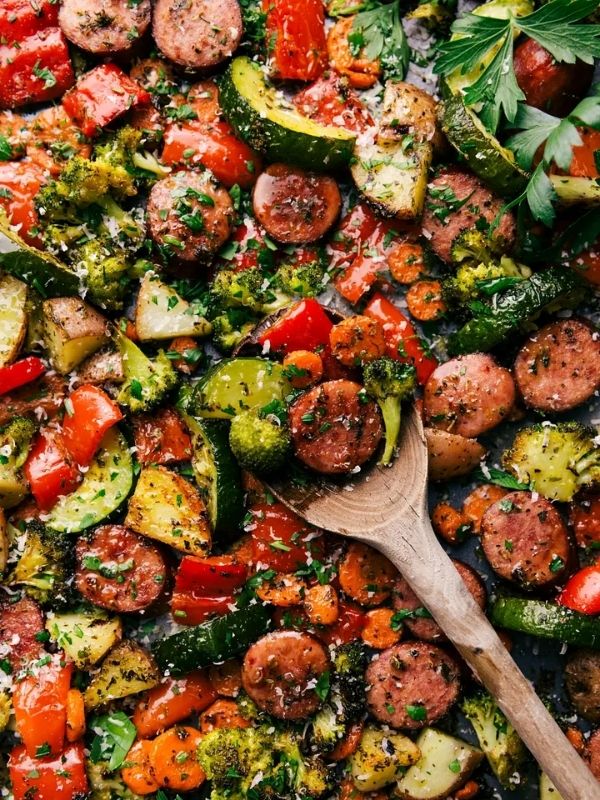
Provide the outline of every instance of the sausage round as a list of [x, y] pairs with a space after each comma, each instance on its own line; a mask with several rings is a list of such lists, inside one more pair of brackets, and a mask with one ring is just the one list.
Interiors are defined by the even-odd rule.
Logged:
[[[431, 618], [427, 616], [413, 616], [404, 617], [403, 623], [415, 638], [430, 642], [445, 640], [446, 638], [438, 624]], [[453, 560], [454, 565], [475, 600], [483, 611], [485, 607], [487, 597], [485, 587], [480, 577], [472, 567], [457, 560]], [[393, 594], [394, 598], [393, 603], [395, 610], [414, 612], [418, 609], [424, 609], [422, 603], [402, 576], [396, 583]]]
[[341, 196], [336, 181], [330, 177], [307, 172], [284, 164], [272, 164], [258, 177], [253, 194], [253, 204], [254, 214], [270, 236], [277, 241], [286, 244], [303, 244], [317, 241], [329, 230], [338, 217], [341, 207]]
[[[433, 179], [429, 185], [422, 226], [423, 233], [430, 241], [431, 248], [443, 261], [450, 262], [452, 243], [461, 232], [480, 226], [482, 221], [490, 225], [496, 217], [504, 204], [488, 188], [471, 173], [449, 168]], [[512, 212], [504, 212], [492, 235], [508, 250], [512, 247], [516, 236], [516, 223]]]
[[241, 12], [238, 0], [188, 0], [184, 3], [179, 0], [157, 0], [154, 9], [152, 30], [155, 42], [164, 55], [172, 61], [185, 67], [203, 69], [213, 67], [232, 55], [241, 40], [243, 29]]
[[167, 248], [168, 252], [178, 259], [186, 262], [210, 259], [228, 239], [232, 231], [233, 206], [229, 193], [204, 174], [192, 171], [179, 171], [157, 182], [151, 189], [147, 206], [147, 215], [150, 234], [158, 245]]
[[430, 724], [444, 716], [457, 699], [460, 691], [460, 667], [450, 656], [436, 645], [413, 641], [396, 645], [382, 652], [369, 666], [366, 671], [367, 693], [367, 704], [372, 714], [381, 722], [395, 728], [418, 729]]
[[0, 606], [0, 658], [7, 658], [14, 672], [18, 671], [31, 661], [40, 658], [44, 651], [43, 644], [35, 637], [44, 630], [44, 623], [42, 613], [37, 603], [29, 598], [23, 598], [15, 603], [3, 602]]
[[277, 631], [264, 636], [249, 648], [245, 656], [242, 668], [242, 683], [245, 690], [261, 709], [280, 719], [297, 720], [306, 718], [317, 710], [321, 702], [315, 688], [318, 678], [330, 668], [328, 653], [321, 643], [308, 634], [294, 631]]
[[570, 559], [570, 547], [567, 529], [560, 515], [548, 500], [525, 491], [515, 491], [506, 495], [487, 509], [481, 522], [481, 542], [485, 555], [494, 571], [504, 579], [517, 583], [524, 588], [534, 588], [554, 582], [562, 576]]
[[544, 412], [561, 412], [569, 410], [587, 401], [600, 386], [600, 334], [584, 321], [576, 319], [565, 319], [551, 323], [531, 335], [518, 354], [514, 366], [515, 379], [523, 399], [528, 406]]
[[121, 525], [105, 525], [96, 529], [91, 538], [80, 537], [76, 546], [76, 565], [75, 583], [79, 592], [94, 605], [121, 613], [138, 612], [151, 606], [164, 592], [168, 570], [161, 552], [155, 545]]
[[424, 390], [424, 416], [426, 423], [432, 427], [469, 438], [474, 438], [498, 425], [510, 414], [515, 401], [515, 386], [510, 372], [497, 364], [493, 357], [487, 354], [476, 353], [455, 358], [438, 366], [428, 380]]
[[532, 39], [526, 37], [516, 46], [514, 54], [514, 70], [517, 83], [525, 95], [527, 104], [559, 117], [566, 116], [586, 93], [591, 83], [594, 70], [593, 65], [589, 65], [579, 60], [572, 64], [556, 62], [550, 52]]
[[59, 24], [66, 38], [85, 51], [98, 55], [112, 55], [129, 51], [138, 40], [144, 35], [150, 24], [151, 18], [151, 0], [137, 0], [133, 3], [126, 0], [62, 0], [59, 12]]
[[380, 410], [376, 403], [368, 399], [361, 384], [346, 380], [335, 380], [322, 383], [299, 397], [290, 407], [289, 416], [292, 439], [297, 457], [310, 468], [325, 474], [343, 474], [351, 472], [366, 462], [375, 452], [383, 433]]
[[577, 650], [569, 659], [565, 667], [565, 680], [567, 692], [572, 703], [578, 713], [586, 719], [593, 722], [600, 722], [600, 653], [590, 650]]

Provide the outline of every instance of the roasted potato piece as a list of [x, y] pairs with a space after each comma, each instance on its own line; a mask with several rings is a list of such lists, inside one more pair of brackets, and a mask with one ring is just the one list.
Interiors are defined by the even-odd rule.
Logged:
[[85, 707], [88, 712], [105, 705], [112, 701], [133, 695], [154, 687], [159, 683], [161, 677], [159, 669], [151, 655], [142, 647], [130, 639], [119, 643], [113, 648], [102, 662], [97, 673], [92, 677], [91, 681], [84, 694]]
[[422, 142], [431, 142], [435, 149], [442, 145], [443, 139], [437, 123], [437, 101], [428, 93], [416, 86], [402, 81], [387, 81], [385, 85], [382, 113], [378, 135], [378, 142], [403, 141], [405, 136], [411, 136], [416, 140]]
[[109, 337], [106, 319], [101, 314], [78, 297], [60, 297], [47, 300], [43, 302], [44, 339], [53, 366], [60, 374], [67, 374], [98, 349], [108, 343]]
[[191, 304], [178, 295], [176, 291], [156, 277], [153, 273], [147, 272], [142, 280], [137, 300], [135, 319], [136, 330], [140, 341], [147, 341], [171, 339], [178, 336], [207, 336], [211, 330], [211, 326], [209, 322], [196, 312]]
[[443, 481], [466, 474], [476, 467], [486, 453], [485, 449], [480, 443], [473, 439], [468, 439], [462, 436], [431, 428], [425, 428], [425, 434], [429, 457], [429, 478], [434, 481]]
[[112, 617], [102, 610], [95, 608], [83, 608], [80, 610], [48, 615], [45, 626], [51, 638], [80, 669], [86, 669], [98, 663], [112, 647], [122, 639], [122, 624], [119, 617]]
[[0, 279], [0, 368], [15, 360], [26, 336], [28, 318], [26, 309], [27, 301], [27, 288], [26, 284], [10, 275], [3, 275]]
[[361, 792], [369, 792], [378, 790], [393, 782], [397, 779], [400, 770], [416, 763], [420, 756], [420, 750], [411, 739], [401, 734], [392, 732], [369, 724], [364, 730], [358, 747], [351, 759], [351, 773], [354, 786]]

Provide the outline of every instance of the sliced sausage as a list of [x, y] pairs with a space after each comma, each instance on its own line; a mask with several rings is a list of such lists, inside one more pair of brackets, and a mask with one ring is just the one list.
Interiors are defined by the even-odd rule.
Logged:
[[338, 217], [341, 207], [341, 196], [336, 181], [330, 177], [307, 172], [284, 164], [272, 164], [258, 177], [253, 194], [253, 204], [254, 214], [270, 236], [277, 241], [286, 244], [303, 244], [317, 241], [330, 229]]
[[[415, 638], [430, 642], [445, 640], [445, 636], [439, 626], [428, 614], [422, 603], [402, 576], [397, 582], [394, 588], [394, 594], [393, 605], [396, 610], [402, 612], [412, 612], [410, 616], [403, 617], [403, 623]], [[487, 596], [485, 587], [480, 577], [472, 567], [457, 560], [453, 560], [454, 565], [478, 605], [484, 610]]]
[[[482, 222], [489, 225], [497, 216], [504, 203], [471, 173], [449, 168], [436, 177], [429, 185], [422, 226], [424, 235], [430, 240], [431, 249], [443, 260], [447, 262], [451, 261], [451, 246], [456, 237], [463, 231], [481, 227]], [[516, 235], [516, 223], [512, 212], [505, 212], [491, 235], [508, 250], [512, 248]]]
[[550, 52], [532, 39], [524, 38], [515, 48], [513, 61], [516, 80], [526, 97], [526, 103], [556, 116], [562, 117], [567, 115], [587, 92], [593, 77], [594, 67], [578, 60], [572, 64], [556, 62]]
[[600, 722], [600, 653], [590, 650], [579, 650], [571, 655], [565, 667], [565, 680], [567, 692], [572, 703], [578, 713], [586, 719], [593, 722]]
[[54, 418], [62, 407], [67, 391], [67, 385], [62, 377], [52, 373], [43, 375], [35, 381], [9, 394], [3, 396], [0, 405], [0, 426], [6, 425], [16, 416], [32, 417], [40, 421]]
[[78, 591], [94, 605], [121, 613], [137, 612], [149, 607], [162, 595], [166, 582], [168, 570], [161, 552], [155, 545], [121, 525], [105, 525], [96, 529], [91, 538], [81, 537], [76, 544], [76, 557], [77, 563], [75, 581]]
[[587, 401], [600, 386], [600, 333], [596, 331], [586, 322], [576, 319], [565, 319], [551, 323], [531, 335], [518, 354], [514, 366], [515, 379], [525, 403], [536, 410], [547, 412], [561, 412], [569, 410]]
[[493, 357], [487, 354], [476, 353], [455, 358], [438, 366], [427, 381], [424, 392], [424, 417], [427, 425], [469, 438], [474, 438], [495, 427], [508, 416], [515, 402], [515, 386], [510, 372], [497, 364]]
[[176, 258], [183, 261], [207, 260], [219, 250], [229, 237], [232, 231], [233, 206], [229, 193], [204, 174], [192, 171], [180, 171], [157, 182], [150, 191], [147, 208], [147, 215], [150, 234], [155, 242]]
[[242, 668], [242, 682], [245, 690], [261, 709], [280, 719], [291, 720], [305, 719], [317, 710], [321, 701], [315, 689], [319, 677], [330, 669], [329, 657], [323, 645], [309, 634], [293, 631], [277, 631], [264, 636], [249, 648], [245, 656]]
[[361, 385], [347, 380], [326, 381], [302, 395], [290, 407], [289, 416], [292, 439], [297, 457], [310, 468], [325, 474], [342, 474], [351, 472], [369, 460], [376, 450], [383, 433], [380, 410], [376, 403], [368, 399]]
[[66, 38], [85, 51], [98, 55], [111, 55], [128, 52], [145, 33], [149, 27], [151, 19], [151, 0], [86, 0], [62, 0], [59, 13], [59, 24]]
[[585, 492], [577, 495], [572, 503], [569, 514], [569, 522], [572, 529], [578, 546], [583, 548], [588, 547], [594, 543], [600, 542], [600, 494], [593, 492]]
[[481, 525], [481, 542], [485, 555], [494, 571], [504, 579], [517, 583], [524, 588], [534, 588], [554, 582], [564, 574], [570, 555], [570, 546], [566, 527], [560, 515], [548, 500], [525, 491], [516, 491], [508, 494], [488, 508], [483, 517]]
[[382, 652], [369, 666], [366, 671], [367, 693], [367, 703], [371, 712], [378, 720], [395, 728], [418, 729], [433, 723], [446, 714], [457, 699], [460, 691], [460, 667], [446, 652], [432, 644], [411, 641], [396, 645]]
[[174, 62], [183, 66], [201, 69], [213, 67], [232, 55], [240, 42], [243, 30], [241, 11], [237, 0], [188, 0], [184, 3], [179, 0], [157, 0], [154, 7], [153, 22], [153, 35], [156, 43], [164, 55]]
[[30, 599], [24, 598], [14, 603], [4, 601], [0, 606], [0, 659], [7, 659], [15, 672], [21, 669], [31, 661], [38, 659], [44, 654], [43, 644], [35, 637], [44, 630], [44, 622], [42, 613], [37, 603]]

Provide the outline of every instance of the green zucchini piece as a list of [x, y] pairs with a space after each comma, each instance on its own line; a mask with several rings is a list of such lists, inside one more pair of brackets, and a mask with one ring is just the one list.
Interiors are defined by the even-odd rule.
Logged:
[[267, 83], [262, 68], [248, 57], [240, 56], [232, 61], [220, 84], [220, 102], [225, 116], [241, 138], [272, 161], [283, 161], [313, 170], [333, 171], [347, 165], [351, 161], [356, 135], [342, 128], [322, 125], [301, 115], [293, 106], [285, 101], [275, 88]]
[[274, 400], [281, 400], [292, 391], [292, 387], [284, 373], [281, 364], [261, 358], [243, 357], [223, 360], [213, 367], [196, 385], [190, 405], [191, 413], [199, 417], [231, 420], [240, 411], [255, 407], [262, 407]]
[[544, 601], [512, 597], [498, 599], [493, 605], [491, 611], [491, 622], [500, 627], [544, 638], [556, 640], [564, 643], [600, 649], [600, 619], [579, 613], [568, 608]]
[[224, 661], [242, 653], [255, 641], [267, 632], [271, 626], [270, 611], [259, 602], [189, 628], [155, 643], [152, 652], [161, 670], [166, 671], [175, 676], [184, 674], [194, 669], [204, 667]]
[[556, 175], [550, 175], [549, 177], [558, 198], [561, 204], [568, 205], [583, 203], [590, 205], [598, 205], [600, 202], [600, 185], [596, 179], [581, 177], [575, 177]]
[[585, 298], [586, 290], [580, 278], [572, 270], [562, 267], [550, 267], [542, 272], [534, 273], [531, 277], [512, 286], [502, 293], [494, 296], [494, 303], [486, 313], [482, 313], [468, 322], [460, 329], [449, 336], [447, 344], [451, 356], [474, 352], [487, 351], [498, 345], [525, 323], [542, 312], [575, 307]]
[[130, 492], [133, 481], [133, 467], [131, 455], [125, 438], [115, 427], [106, 433], [100, 448], [82, 482], [75, 491], [60, 498], [50, 512], [45, 522], [48, 527], [61, 532], [79, 532], [99, 523], [119, 507], [125, 500]]
[[191, 462], [196, 484], [203, 495], [212, 529], [216, 536], [229, 537], [237, 534], [244, 515], [244, 496], [242, 485], [241, 470], [229, 446], [229, 424], [222, 420], [203, 420], [184, 414], [183, 418], [192, 436], [192, 457]]

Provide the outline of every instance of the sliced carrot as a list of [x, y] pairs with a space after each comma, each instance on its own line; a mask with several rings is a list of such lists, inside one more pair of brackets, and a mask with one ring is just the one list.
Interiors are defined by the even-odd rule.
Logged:
[[336, 359], [345, 366], [352, 367], [377, 359], [384, 355], [386, 351], [386, 342], [383, 327], [378, 321], [362, 315], [356, 315], [347, 318], [334, 326], [331, 330], [329, 339], [332, 352]]
[[398, 572], [394, 566], [386, 557], [367, 545], [359, 543], [351, 543], [339, 564], [339, 582], [344, 593], [362, 605], [369, 606], [381, 605], [387, 599], [398, 576]]
[[409, 242], [403, 242], [392, 248], [387, 257], [388, 264], [391, 275], [398, 282], [404, 284], [412, 284], [426, 273], [424, 265], [424, 252], [422, 246], [418, 244]]
[[246, 718], [241, 715], [238, 705], [235, 701], [226, 699], [218, 699], [205, 711], [200, 715], [200, 728], [203, 733], [207, 733], [215, 729], [222, 728], [246, 728], [252, 725]]
[[151, 741], [142, 739], [135, 742], [126, 757], [124, 765], [121, 771], [121, 778], [124, 784], [135, 794], [143, 796], [156, 792], [160, 788], [155, 778], [151, 763], [151, 755], [153, 743]]
[[446, 541], [453, 544], [462, 541], [465, 537], [469, 530], [470, 519], [466, 517], [464, 513], [458, 510], [448, 503], [438, 503], [433, 510], [431, 517], [432, 524], [435, 531], [440, 536]]
[[136, 705], [132, 719], [140, 737], [149, 738], [197, 713], [201, 712], [216, 700], [216, 692], [206, 673], [199, 669], [179, 678], [166, 677], [161, 683], [144, 694]]
[[338, 595], [334, 587], [328, 584], [323, 585], [315, 585], [307, 590], [304, 597], [304, 607], [308, 620], [313, 624], [331, 625], [337, 621], [339, 614], [339, 600]]
[[478, 795], [480, 789], [479, 784], [475, 781], [469, 780], [465, 785], [454, 793], [455, 800], [470, 800]]
[[66, 707], [66, 736], [68, 742], [76, 742], [84, 735], [86, 728], [85, 709], [83, 696], [82, 692], [77, 689], [70, 689], [67, 694]]
[[479, 535], [482, 518], [488, 508], [507, 494], [507, 490], [494, 484], [483, 484], [476, 487], [467, 497], [463, 503], [463, 514], [471, 525], [474, 533]]
[[252, 535], [246, 534], [231, 545], [227, 553], [231, 555], [235, 563], [248, 565], [252, 563], [254, 556]]
[[125, 318], [121, 318], [118, 322], [119, 330], [128, 338], [134, 342], [138, 342], [139, 340], [136, 327], [132, 321]]
[[198, 356], [201, 356], [202, 352], [199, 348], [196, 340], [190, 337], [184, 336], [174, 338], [170, 343], [168, 349], [169, 354], [180, 353], [180, 358], [175, 358], [172, 362], [173, 366], [179, 371], [186, 375], [192, 375], [195, 370], [198, 363]]
[[578, 753], [581, 755], [585, 754], [586, 744], [582, 731], [578, 728], [574, 726], [569, 726], [566, 731], [566, 737]]
[[209, 676], [212, 685], [217, 694], [226, 697], [236, 697], [239, 693], [242, 687], [241, 674], [241, 665], [237, 659], [231, 659], [221, 664], [210, 667]]
[[364, 726], [364, 722], [357, 722], [350, 727], [343, 738], [340, 740], [329, 754], [328, 759], [335, 762], [344, 760], [352, 755], [357, 749], [361, 739]]
[[396, 630], [392, 629], [392, 619], [394, 615], [394, 611], [389, 608], [378, 608], [368, 611], [365, 615], [365, 620], [363, 628], [361, 632], [361, 638], [367, 645], [376, 649], [383, 650], [396, 644], [400, 641], [402, 634], [402, 628]]
[[290, 382], [294, 388], [299, 389], [306, 388], [319, 382], [323, 375], [323, 362], [320, 355], [311, 351], [305, 350], [295, 350], [286, 355], [283, 361], [283, 366], [289, 377]]
[[302, 603], [306, 588], [306, 582], [292, 573], [278, 573], [275, 577], [268, 581], [264, 581], [256, 590], [256, 594], [263, 602], [267, 602], [278, 607], [290, 607], [298, 605]]
[[156, 781], [160, 787], [168, 788], [174, 791], [188, 791], [198, 788], [204, 781], [206, 776], [197, 759], [197, 750], [202, 737], [201, 733], [197, 729], [187, 726], [175, 726], [161, 734], [152, 742], [150, 750], [150, 764]]
[[442, 296], [442, 286], [440, 282], [435, 280], [420, 280], [413, 284], [406, 294], [406, 300], [409, 312], [416, 319], [420, 321], [431, 321], [439, 319], [446, 311], [447, 307]]
[[337, 72], [347, 78], [352, 87], [359, 89], [366, 89], [374, 85], [381, 73], [381, 64], [379, 59], [372, 60], [365, 57], [361, 51], [356, 58], [351, 52], [349, 38], [352, 31], [354, 16], [338, 19], [330, 30], [327, 39], [327, 48], [330, 63]]

